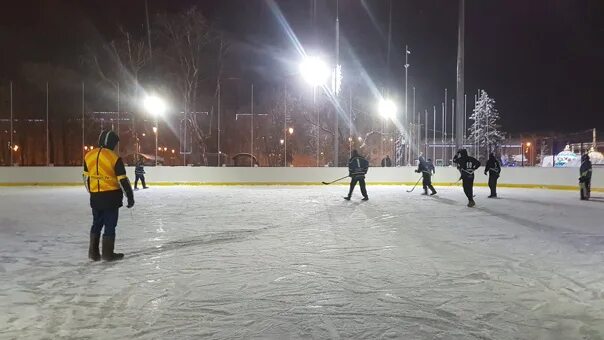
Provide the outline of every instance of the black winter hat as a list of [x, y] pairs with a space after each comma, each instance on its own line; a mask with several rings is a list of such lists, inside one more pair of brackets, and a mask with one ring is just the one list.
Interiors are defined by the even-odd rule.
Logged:
[[98, 143], [99, 147], [106, 148], [113, 150], [114, 150], [116, 146], [119, 141], [119, 137], [114, 131], [110, 130], [106, 130], [102, 131], [99, 137], [99, 141]]

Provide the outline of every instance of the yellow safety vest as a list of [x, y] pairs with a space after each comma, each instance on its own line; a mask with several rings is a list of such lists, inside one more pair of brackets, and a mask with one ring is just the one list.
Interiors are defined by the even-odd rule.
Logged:
[[102, 148], [90, 150], [85, 156], [85, 161], [88, 171], [84, 171], [84, 178], [89, 180], [89, 185], [88, 189], [90, 193], [121, 190], [119, 182], [122, 179], [128, 177], [124, 175], [116, 176], [115, 171], [115, 166], [119, 156], [110, 149]]

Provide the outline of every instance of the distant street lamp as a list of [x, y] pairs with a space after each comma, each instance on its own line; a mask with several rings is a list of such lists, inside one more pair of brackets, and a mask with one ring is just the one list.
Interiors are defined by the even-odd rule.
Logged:
[[155, 118], [155, 126], [153, 127], [153, 131], [155, 134], [155, 145], [156, 149], [155, 158], [155, 166], [159, 165], [158, 164], [158, 142], [159, 128], [158, 130], [159, 122], [159, 116], [163, 116], [167, 108], [165, 101], [159, 97], [153, 95], [149, 95], [144, 99], [143, 103], [145, 110]]

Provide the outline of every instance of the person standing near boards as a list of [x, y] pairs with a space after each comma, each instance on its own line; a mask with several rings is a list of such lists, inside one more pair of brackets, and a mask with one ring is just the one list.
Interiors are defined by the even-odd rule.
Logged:
[[580, 196], [581, 200], [589, 200], [590, 196], [591, 181], [592, 173], [592, 164], [590, 158], [588, 154], [584, 154], [582, 157], [582, 162], [580, 168], [580, 176], [579, 180], [580, 184]]
[[487, 198], [497, 198], [497, 181], [500, 175], [501, 169], [500, 163], [497, 159], [493, 153], [490, 153], [489, 158], [486, 164], [484, 174], [489, 176], [488, 184], [491, 192], [490, 196]]
[[142, 156], [137, 162], [135, 166], [135, 177], [134, 190], [138, 190], [137, 185], [138, 187], [138, 181], [140, 180], [144, 189], [145, 189], [149, 188], [146, 186], [145, 177], [144, 162]]

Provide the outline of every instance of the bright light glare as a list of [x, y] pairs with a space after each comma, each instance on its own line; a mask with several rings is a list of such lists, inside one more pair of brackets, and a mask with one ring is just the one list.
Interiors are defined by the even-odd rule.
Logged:
[[163, 115], [167, 109], [165, 101], [160, 98], [159, 97], [150, 95], [145, 98], [143, 104], [146, 111], [155, 117]]
[[293, 134], [294, 130], [291, 126], [288, 130], [288, 131], [290, 135]]
[[283, 145], [284, 143], [284, 139], [280, 139], [280, 144]]
[[532, 145], [530, 144], [532, 143], [528, 142], [526, 143], [527, 147], [530, 147]]
[[154, 133], [157, 133], [157, 127], [154, 126], [152, 129]]
[[386, 99], [381, 99], [378, 106], [378, 110], [381, 116], [385, 119], [392, 119], [395, 117], [397, 109], [396, 105], [392, 100]]
[[330, 76], [331, 72], [327, 65], [318, 57], [306, 57], [300, 65], [300, 72], [307, 83], [308, 83], [312, 86], [319, 86], [324, 85]]

